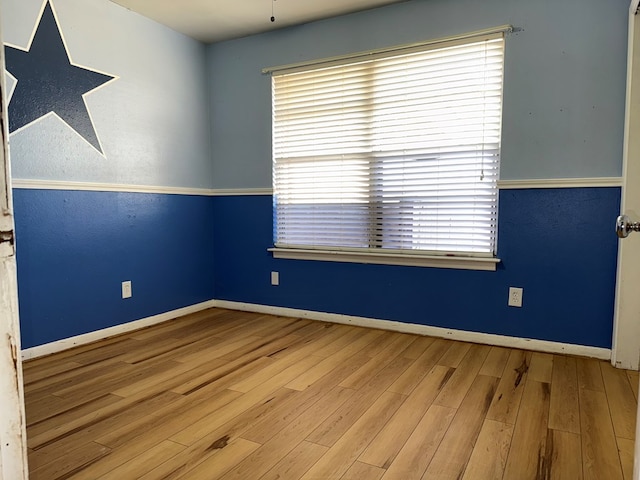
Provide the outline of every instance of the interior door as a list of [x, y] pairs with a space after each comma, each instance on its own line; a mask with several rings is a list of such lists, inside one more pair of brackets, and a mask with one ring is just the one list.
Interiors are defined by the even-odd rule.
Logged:
[[0, 150], [0, 480], [22, 480], [28, 478], [26, 454], [26, 434], [21, 360], [17, 300], [17, 285], [12, 204], [11, 194], [7, 120], [7, 108], [5, 96], [4, 50], [0, 47], [0, 138], [2, 142]]
[[[640, 288], [640, 233], [628, 234], [640, 230], [640, 143], [640, 22], [638, 16], [639, 0], [632, 0], [629, 11], [627, 85], [626, 109], [623, 166], [623, 184], [621, 209], [624, 216], [618, 218], [616, 226], [619, 236], [624, 239], [619, 242], [618, 269], [616, 287], [616, 300], [612, 352], [612, 365], [623, 368], [638, 369], [640, 362]], [[640, 480], [640, 422], [637, 422], [633, 479]], [[640, 403], [638, 414], [640, 418]]]
[[[640, 289], [640, 233], [635, 233], [619, 242], [618, 272], [616, 286], [616, 309], [614, 323], [612, 354], [612, 364], [617, 367], [637, 370], [640, 365], [640, 297], [637, 293]], [[640, 151], [640, 27], [637, 14], [639, 0], [633, 0], [629, 17], [629, 32], [626, 111], [623, 167], [622, 212], [627, 215], [630, 222], [640, 221]], [[623, 233], [620, 225], [619, 234]]]

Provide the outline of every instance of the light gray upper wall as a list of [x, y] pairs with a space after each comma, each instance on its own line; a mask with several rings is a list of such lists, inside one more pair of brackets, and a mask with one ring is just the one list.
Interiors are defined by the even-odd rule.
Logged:
[[[118, 76], [117, 80], [86, 96], [86, 101], [104, 150], [104, 158], [58, 118], [50, 116], [10, 135], [13, 178], [207, 188], [211, 187], [213, 178], [210, 151], [206, 76], [206, 46], [106, 0], [53, 0], [53, 6], [72, 61], [84, 67]], [[1, 0], [0, 12], [4, 42], [23, 48], [27, 48], [43, 4], [43, 0]], [[14, 83], [10, 78], [9, 91]]]
[[271, 183], [271, 112], [270, 77], [260, 73], [263, 68], [436, 38], [508, 24], [524, 29], [507, 37], [504, 101], [501, 179], [621, 176], [626, 68], [628, 0], [414, 0], [409, 2], [208, 46], [208, 54], [214, 182], [216, 188], [240, 188], [269, 187]]

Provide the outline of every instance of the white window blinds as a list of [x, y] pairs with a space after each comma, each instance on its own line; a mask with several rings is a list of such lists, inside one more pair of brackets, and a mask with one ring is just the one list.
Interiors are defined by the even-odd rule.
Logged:
[[274, 233], [276, 247], [297, 248], [389, 250], [414, 253], [493, 256], [496, 243], [497, 211], [504, 45], [503, 34], [395, 53], [374, 55], [369, 58], [339, 65], [313, 66], [306, 70], [273, 74]]

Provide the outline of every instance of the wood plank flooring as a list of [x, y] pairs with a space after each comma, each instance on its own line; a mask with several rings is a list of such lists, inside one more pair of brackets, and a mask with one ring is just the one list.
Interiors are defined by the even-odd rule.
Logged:
[[35, 480], [72, 479], [340, 480], [553, 480], [631, 480], [639, 374], [613, 368], [607, 361], [531, 352], [306, 320], [212, 309], [166, 323], [24, 363], [30, 477]]

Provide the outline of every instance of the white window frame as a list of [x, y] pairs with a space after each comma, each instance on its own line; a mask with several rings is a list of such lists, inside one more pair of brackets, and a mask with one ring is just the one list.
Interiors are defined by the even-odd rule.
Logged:
[[[495, 256], [475, 255], [471, 253], [459, 252], [452, 254], [419, 250], [363, 249], [354, 249], [339, 247], [296, 246], [291, 248], [287, 246], [277, 246], [268, 249], [275, 258], [328, 261], [430, 267], [495, 271], [500, 259]], [[440, 44], [449, 44], [466, 40], [472, 42], [474, 38], [501, 33], [505, 34], [514, 30], [508, 25], [486, 30], [469, 33], [453, 37], [449, 37], [421, 43], [371, 51], [312, 62], [289, 65], [264, 69], [263, 73], [270, 74], [290, 73], [309, 70], [313, 67], [338, 65], [363, 59], [388, 56], [412, 51], [425, 50], [430, 47], [435, 49]]]

